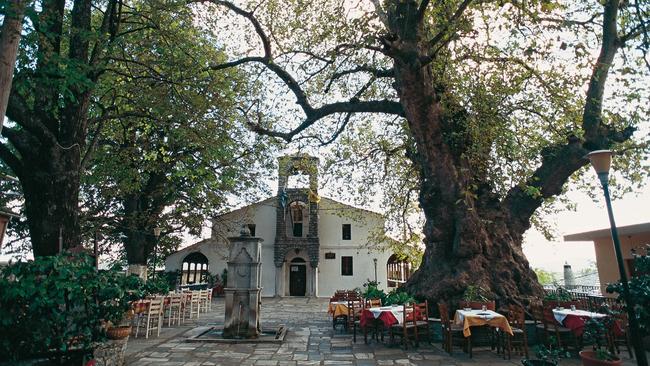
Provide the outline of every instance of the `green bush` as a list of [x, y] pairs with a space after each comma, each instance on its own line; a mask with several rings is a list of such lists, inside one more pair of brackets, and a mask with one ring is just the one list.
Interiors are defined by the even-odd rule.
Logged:
[[369, 280], [363, 284], [364, 290], [360, 292], [363, 297], [367, 299], [381, 299], [383, 305], [385, 303], [387, 294], [382, 290], [378, 288], [378, 282]]
[[[644, 254], [633, 252], [633, 262], [636, 275], [629, 279], [629, 283], [630, 295], [635, 303], [635, 307], [634, 312], [638, 321], [640, 330], [643, 336], [650, 336], [650, 245], [646, 245]], [[624, 300], [622, 296], [623, 290], [622, 282], [621, 283], [609, 284], [607, 288], [607, 293], [619, 293], [618, 301], [624, 304]]]
[[158, 276], [154, 278], [151, 278], [145, 283], [144, 288], [145, 293], [147, 296], [152, 295], [167, 295], [170, 290], [170, 283], [166, 276]]
[[126, 276], [118, 270], [97, 271], [94, 267], [92, 258], [83, 254], [63, 254], [58, 256], [40, 257], [33, 261], [14, 263], [0, 270], [0, 361], [11, 361], [40, 356], [48, 356], [80, 349], [90, 349], [93, 343], [105, 339], [104, 326], [106, 322], [119, 323], [129, 308], [129, 302], [144, 297], [143, 282], [135, 276]]
[[392, 291], [387, 295], [385, 301], [381, 302], [386, 305], [402, 305], [408, 303], [415, 303], [415, 298], [413, 297], [404, 290], [398, 289]]

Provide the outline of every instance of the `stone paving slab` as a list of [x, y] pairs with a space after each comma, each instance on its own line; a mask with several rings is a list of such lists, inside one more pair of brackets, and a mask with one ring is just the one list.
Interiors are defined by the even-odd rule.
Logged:
[[[160, 336], [147, 339], [130, 337], [127, 345], [126, 360], [127, 365], [146, 366], [202, 366], [231, 365], [235, 366], [332, 365], [371, 366], [386, 365], [399, 366], [474, 366], [478, 364], [491, 366], [521, 365], [521, 356], [506, 360], [488, 348], [476, 348], [472, 360], [458, 348], [451, 357], [440, 348], [439, 344], [420, 344], [419, 348], [405, 350], [398, 346], [372, 341], [368, 345], [364, 344], [362, 335], [357, 334], [357, 343], [352, 342], [352, 335], [332, 327], [332, 322], [327, 313], [327, 299], [299, 298], [263, 298], [261, 322], [264, 329], [285, 325], [289, 328], [284, 344], [231, 344], [209, 343], [186, 343], [186, 339], [196, 334], [196, 327], [223, 325], [224, 304], [223, 299], [215, 299], [211, 312], [204, 314], [198, 319], [187, 321], [183, 326], [163, 327]], [[561, 360], [561, 365], [574, 366], [581, 365], [580, 359]], [[634, 360], [624, 359], [624, 365], [629, 366], [635, 365]]]

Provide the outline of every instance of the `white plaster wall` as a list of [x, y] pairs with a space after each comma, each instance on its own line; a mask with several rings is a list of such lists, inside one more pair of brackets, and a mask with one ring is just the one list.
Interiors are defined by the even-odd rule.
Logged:
[[[336, 290], [360, 288], [366, 281], [375, 279], [373, 259], [377, 258], [377, 278], [381, 289], [387, 290], [387, 272], [386, 263], [391, 254], [373, 242], [370, 236], [375, 230], [383, 228], [384, 222], [380, 215], [369, 211], [351, 208], [325, 198], [321, 201], [319, 217], [320, 254], [318, 280], [319, 284], [318, 291], [319, 297], [331, 297]], [[341, 275], [341, 256], [353, 256], [353, 276], [348, 276]], [[351, 224], [351, 240], [342, 240], [342, 224]], [[325, 252], [335, 252], [336, 259], [325, 259]]]

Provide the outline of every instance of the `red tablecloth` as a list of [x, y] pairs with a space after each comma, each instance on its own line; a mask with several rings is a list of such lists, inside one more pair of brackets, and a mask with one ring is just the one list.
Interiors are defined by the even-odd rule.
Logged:
[[398, 323], [398, 321], [395, 317], [391, 311], [382, 311], [377, 318], [375, 318], [373, 313], [366, 309], [364, 309], [361, 314], [360, 319], [360, 325], [363, 329], [365, 327], [370, 323], [372, 323], [375, 319], [381, 320], [385, 328], [389, 328], [393, 325]]
[[[583, 317], [575, 315], [567, 315], [563, 322], [563, 325], [571, 330], [575, 335], [579, 337], [583, 335], [584, 331], [585, 324], [589, 317]], [[619, 322], [614, 320], [610, 325], [610, 330], [617, 336], [623, 336], [624, 332]]]

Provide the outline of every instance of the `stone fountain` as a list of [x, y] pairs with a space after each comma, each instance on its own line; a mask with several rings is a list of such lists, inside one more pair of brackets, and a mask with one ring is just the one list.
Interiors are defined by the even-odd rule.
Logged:
[[228, 238], [231, 244], [228, 266], [227, 286], [224, 290], [225, 294], [225, 317], [223, 333], [223, 338], [257, 338], [261, 332], [260, 324], [261, 294], [261, 245], [262, 239], [251, 236], [248, 227], [243, 226], [239, 237], [232, 237]]
[[261, 295], [261, 238], [252, 237], [247, 226], [243, 226], [238, 237], [228, 237], [231, 245], [229, 254], [227, 286], [224, 290], [225, 294], [225, 318], [223, 328], [212, 326], [195, 328], [197, 335], [187, 338], [187, 342], [246, 343], [279, 343], [283, 341], [287, 331], [286, 327], [281, 326], [276, 329], [263, 330], [260, 325]]

